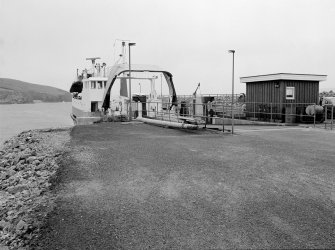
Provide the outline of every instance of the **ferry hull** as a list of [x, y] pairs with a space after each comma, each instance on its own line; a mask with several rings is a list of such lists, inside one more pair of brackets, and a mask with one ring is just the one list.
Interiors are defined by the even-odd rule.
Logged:
[[72, 112], [70, 115], [74, 123], [74, 125], [88, 125], [96, 123], [101, 122], [103, 118], [100, 112], [86, 112], [81, 110], [74, 107], [72, 107]]

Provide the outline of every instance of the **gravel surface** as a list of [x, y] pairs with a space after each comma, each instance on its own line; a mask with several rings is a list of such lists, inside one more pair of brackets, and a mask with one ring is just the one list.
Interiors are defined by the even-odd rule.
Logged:
[[52, 181], [58, 169], [58, 160], [65, 150], [65, 146], [69, 139], [69, 130], [36, 130], [23, 132], [7, 141], [4, 144], [0, 151], [0, 249], [27, 249], [31, 243], [36, 239], [48, 213], [53, 210], [55, 196], [50, 191], [52, 187]]
[[39, 240], [34, 247], [43, 249], [167, 249], [284, 248], [332, 248], [335, 244], [335, 186], [334, 151], [335, 133], [305, 128], [245, 132], [236, 136], [215, 134], [202, 131], [188, 132], [139, 124], [104, 123], [96, 125], [75, 127], [71, 133], [71, 150], [65, 157], [58, 177], [59, 185], [56, 191], [59, 195], [54, 212], [48, 218], [48, 222]]

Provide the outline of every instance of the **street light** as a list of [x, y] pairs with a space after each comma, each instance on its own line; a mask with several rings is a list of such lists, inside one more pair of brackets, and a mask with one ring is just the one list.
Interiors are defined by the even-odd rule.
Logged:
[[129, 51], [129, 95], [130, 101], [129, 114], [130, 112], [129, 121], [133, 120], [132, 119], [132, 105], [131, 88], [131, 51], [130, 47], [136, 45], [136, 43], [128, 43]]
[[161, 82], [161, 98], [163, 101], [162, 94], [162, 74], [160, 74]]
[[228, 52], [233, 54], [232, 71], [232, 98], [231, 107], [232, 123], [232, 134], [234, 134], [234, 111], [233, 107], [234, 103], [234, 58], [235, 50], [229, 50]]

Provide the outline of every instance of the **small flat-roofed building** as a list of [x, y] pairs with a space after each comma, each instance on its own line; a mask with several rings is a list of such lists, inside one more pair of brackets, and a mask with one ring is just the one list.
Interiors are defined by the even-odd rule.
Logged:
[[[276, 74], [258, 75], [254, 76], [242, 77], [240, 79], [241, 83], [246, 83], [246, 107], [249, 117], [254, 116], [260, 113], [269, 114], [271, 111], [271, 119], [281, 119], [284, 123], [285, 119], [285, 114], [297, 114], [303, 112], [305, 107], [311, 104], [318, 104], [319, 98], [319, 81], [326, 81], [327, 75], [307, 74], [277, 73]], [[292, 120], [288, 121], [286, 115], [286, 122], [295, 122], [291, 116]]]

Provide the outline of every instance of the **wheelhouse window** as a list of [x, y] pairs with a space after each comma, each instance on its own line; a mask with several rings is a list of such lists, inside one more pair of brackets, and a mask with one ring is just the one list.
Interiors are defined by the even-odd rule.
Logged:
[[289, 100], [294, 100], [295, 98], [295, 87], [286, 87], [286, 99]]
[[106, 86], [107, 82], [105, 80], [103, 83], [104, 88], [106, 88]]
[[103, 84], [102, 81], [98, 81], [97, 84], [98, 82], [97, 87], [98, 89], [102, 89]]
[[96, 87], [96, 82], [95, 81], [91, 81], [91, 89], [95, 89]]

